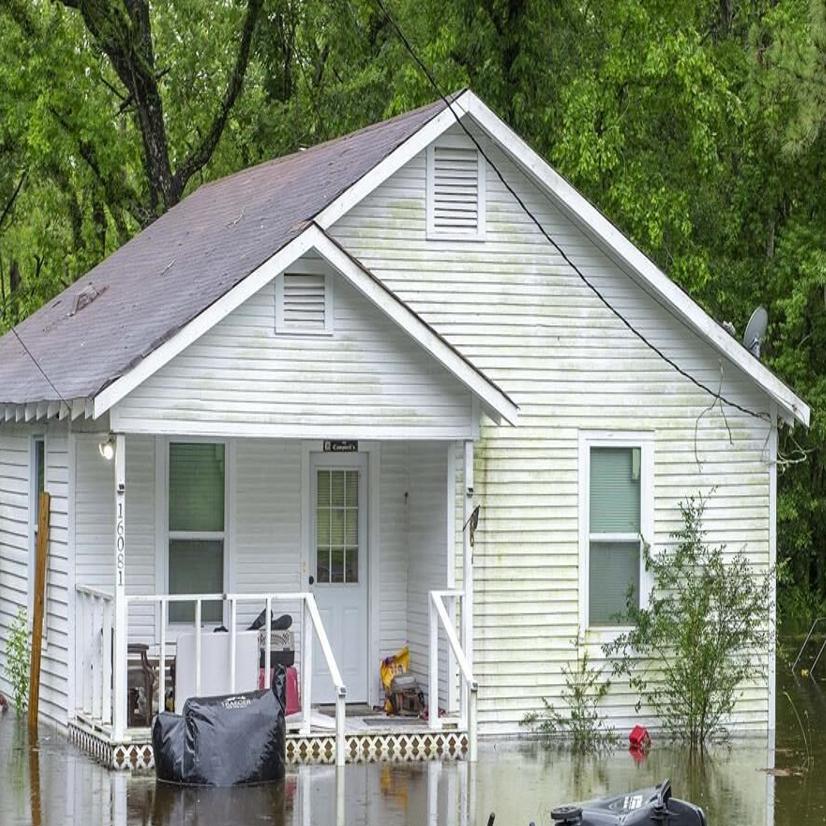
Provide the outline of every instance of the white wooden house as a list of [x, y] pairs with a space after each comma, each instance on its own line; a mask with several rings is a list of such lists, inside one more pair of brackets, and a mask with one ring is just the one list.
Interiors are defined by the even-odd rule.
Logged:
[[[127, 644], [146, 643], [151, 658], [174, 656], [177, 638], [195, 627], [199, 659], [205, 634], [223, 622], [233, 639], [265, 606], [294, 615], [304, 710], [294, 722], [295, 754], [352, 760], [367, 755], [354, 709], [382, 702], [378, 663], [405, 643], [430, 706], [446, 713], [412, 729], [417, 754], [465, 749], [480, 734], [519, 733], [522, 716], [561, 696], [563, 667], [587, 647], [597, 659], [631, 584], [646, 598], [639, 537], [660, 549], [679, 522], [678, 502], [695, 492], [715, 490], [706, 515], [710, 539], [747, 549], [758, 567], [774, 562], [777, 425], [809, 422], [808, 406], [688, 297], [468, 90], [454, 97], [339, 139], [203, 186], [0, 341], [0, 646], [19, 607], [31, 603], [36, 495], [44, 487], [52, 496], [41, 713], [116, 766], [146, 763], [146, 733], [127, 726]], [[773, 672], [765, 682], [745, 687], [735, 713], [741, 731], [774, 725]], [[614, 685], [605, 708], [617, 726], [635, 720], [634, 695]], [[509, 190], [513, 190], [626, 324], [588, 286], [539, 231]], [[691, 376], [756, 415], [719, 404], [644, 342], [634, 330]], [[321, 732], [310, 707], [337, 703], [337, 732]], [[456, 121], [457, 114], [484, 148], [483, 155]], [[472, 553], [469, 516], [480, 506]]]

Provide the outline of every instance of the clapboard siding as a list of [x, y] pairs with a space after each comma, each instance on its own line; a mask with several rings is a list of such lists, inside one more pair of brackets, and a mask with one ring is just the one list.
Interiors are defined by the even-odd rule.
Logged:
[[378, 597], [380, 604], [379, 656], [383, 658], [396, 652], [407, 642], [408, 582], [408, 501], [409, 497], [408, 468], [409, 445], [405, 443], [386, 443], [381, 446], [379, 492], [379, 515], [380, 535], [379, 539], [380, 565], [379, 569], [380, 583]]
[[[448, 579], [446, 539], [447, 535], [447, 498], [446, 493], [447, 449], [443, 444], [416, 445], [409, 455], [408, 545], [407, 630], [411, 656], [411, 671], [417, 675], [423, 686], [427, 686], [429, 658], [429, 616], [428, 599], [430, 590], [446, 588]], [[446, 666], [446, 644], [444, 634], [440, 632], [440, 704], [445, 707], [447, 679]]]
[[[24, 431], [6, 427], [0, 430], [0, 651], [4, 652], [11, 626], [19, 610], [28, 608], [28, 587], [30, 527], [28, 504], [30, 483], [30, 436]], [[9, 697], [11, 688], [2, 669], [0, 669], [0, 690]]]
[[[298, 592], [306, 589], [301, 567], [301, 442], [261, 440], [237, 440], [235, 444], [235, 481], [236, 490], [234, 511], [230, 512], [232, 543], [231, 552], [232, 587], [235, 592]], [[296, 650], [300, 653], [300, 603], [272, 603], [275, 616], [286, 613], [293, 615]], [[248, 625], [263, 608], [263, 604], [239, 604], [238, 615], [240, 624]]]
[[270, 283], [120, 402], [112, 418], [123, 431], [156, 431], [173, 428], [178, 432], [231, 432], [234, 426], [318, 428], [318, 433], [327, 437], [338, 428], [357, 429], [369, 438], [376, 427], [398, 428], [402, 437], [428, 434], [459, 438], [469, 432], [471, 413], [470, 396], [446, 370], [338, 276], [330, 279], [334, 295], [334, 329], [331, 335], [291, 335], [275, 333], [275, 287]]
[[[76, 464], [75, 491], [75, 575], [77, 584], [91, 586], [109, 593], [114, 592], [114, 465], [101, 457], [98, 448], [102, 435], [80, 434], [75, 436]], [[154, 593], [156, 576], [155, 533], [155, 450], [153, 437], [126, 435], [126, 472], [127, 488], [126, 511], [126, 590], [128, 594]], [[154, 637], [156, 617], [152, 606], [130, 606], [130, 642], [146, 642]]]
[[[516, 730], [523, 715], [540, 707], [542, 696], [559, 703], [563, 663], [573, 661], [579, 609], [578, 441], [580, 428], [654, 432], [654, 548], [663, 547], [679, 523], [678, 501], [693, 493], [715, 489], [705, 520], [710, 540], [738, 548], [745, 544], [752, 559], [764, 567], [769, 561], [769, 473], [766, 423], [728, 407], [724, 418], [708, 396], [662, 361], [606, 309], [533, 225], [489, 167], [487, 175], [487, 231], [484, 243], [426, 239], [425, 158], [421, 153], [334, 225], [332, 234], [388, 286], [517, 401], [521, 409], [518, 427], [484, 425], [476, 450], [476, 494], [484, 509], [475, 550], [476, 673], [480, 681], [480, 719], [487, 730]], [[704, 383], [728, 396], [743, 406], [768, 414], [769, 402], [753, 383], [653, 300], [490, 143], [486, 150], [549, 232], [606, 298], [659, 348]], [[767, 684], [747, 689], [735, 715], [746, 726], [766, 726], [769, 705]], [[617, 723], [634, 718], [634, 697], [621, 685], [614, 686], [609, 705]]]

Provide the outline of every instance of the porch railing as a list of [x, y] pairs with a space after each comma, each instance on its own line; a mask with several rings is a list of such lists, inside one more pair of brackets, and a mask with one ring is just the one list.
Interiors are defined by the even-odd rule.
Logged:
[[[437, 730], [441, 728], [441, 721], [439, 717], [439, 631], [440, 625], [446, 635], [452, 657], [449, 659], [448, 680], [455, 680], [453, 663], [457, 664], [462, 686], [460, 709], [462, 722], [468, 734], [468, 758], [472, 763], [477, 761], [477, 703], [478, 685], [473, 675], [470, 663], [456, 633], [456, 614], [465, 594], [459, 590], [435, 590], [429, 592], [429, 667], [428, 720], [430, 727]], [[450, 605], [449, 609], [445, 604], [446, 599]]]
[[114, 612], [112, 595], [91, 587], [79, 585], [76, 587], [75, 618], [77, 666], [79, 678], [76, 682], [76, 707], [84, 715], [105, 725], [112, 724], [112, 649]]
[[[302, 705], [302, 733], [309, 734], [312, 720], [312, 683], [314, 634], [317, 638], [335, 689], [336, 764], [343, 765], [345, 760], [345, 717], [346, 687], [343, 681], [313, 595], [306, 592], [299, 593], [126, 595], [127, 610], [132, 605], [155, 605], [160, 611], [160, 630], [158, 648], [159, 704], [164, 704], [166, 687], [167, 626], [170, 603], [194, 603], [195, 657], [195, 695], [200, 694], [202, 679], [202, 606], [204, 602], [226, 602], [229, 608], [230, 692], [235, 692], [237, 644], [237, 611], [239, 603], [253, 603], [265, 606], [264, 681], [267, 688], [271, 684], [271, 623], [273, 603], [300, 604], [301, 685]], [[78, 623], [76, 633], [81, 660], [80, 702], [77, 708], [93, 720], [108, 724], [113, 722], [113, 708], [126, 709], [127, 696], [113, 697], [112, 669], [117, 666], [125, 674], [128, 662], [112, 664], [112, 645], [101, 642], [118, 634], [128, 634], [128, 629], [113, 626], [113, 601], [111, 595], [83, 586], [77, 586]]]

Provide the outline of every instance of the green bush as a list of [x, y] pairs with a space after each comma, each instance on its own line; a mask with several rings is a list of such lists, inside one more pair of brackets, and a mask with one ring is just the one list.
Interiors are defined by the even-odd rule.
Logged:
[[639, 695], [638, 710], [645, 701], [671, 736], [696, 748], [726, 733], [725, 720], [734, 707], [740, 689], [747, 680], [764, 677], [773, 630], [769, 624], [773, 571], [759, 572], [754, 569], [743, 550], [727, 554], [724, 545], [708, 546], [702, 526], [706, 500], [701, 495], [679, 505], [684, 525], [672, 534], [675, 544], [654, 558], [647, 546], [644, 550], [646, 566], [653, 576], [653, 587], [648, 606], [640, 610], [629, 597], [628, 610], [633, 628], [604, 647], [605, 653], [614, 660], [614, 675], [625, 675]]
[[565, 681], [562, 697], [566, 708], [565, 713], [561, 713], [547, 699], [543, 698], [543, 711], [526, 714], [521, 723], [546, 739], [564, 738], [569, 740], [574, 751], [580, 753], [598, 752], [614, 746], [618, 741], [618, 734], [605, 723], [604, 717], [598, 707], [610, 688], [610, 681], [604, 678], [602, 670], [591, 665], [586, 651], [577, 661], [576, 669], [571, 669], [567, 663], [562, 670]]
[[13, 700], [18, 716], [24, 712], [28, 704], [29, 688], [30, 642], [26, 609], [21, 607], [11, 626], [5, 649], [4, 674], [12, 686]]

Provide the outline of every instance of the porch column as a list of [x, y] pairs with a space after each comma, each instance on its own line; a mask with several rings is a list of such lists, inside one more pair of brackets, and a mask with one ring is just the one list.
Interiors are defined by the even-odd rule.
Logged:
[[128, 617], [125, 584], [125, 511], [126, 469], [125, 436], [117, 433], [115, 440], [114, 468], [115, 474], [115, 525], [114, 548], [115, 575], [114, 590], [114, 632], [112, 733], [115, 741], [122, 741], [126, 725], [126, 698]]
[[[474, 441], [465, 441], [464, 446], [464, 486], [463, 509], [463, 587], [464, 595], [462, 609], [462, 648], [472, 671], [474, 660], [473, 653], [473, 563], [469, 521], [473, 510], [474, 482]], [[463, 712], [467, 711], [465, 700], [467, 694], [463, 691]]]

